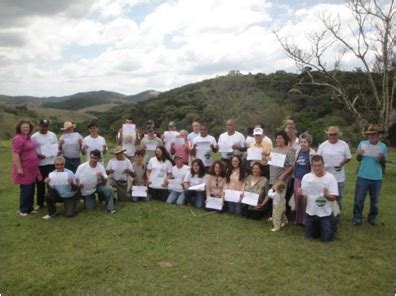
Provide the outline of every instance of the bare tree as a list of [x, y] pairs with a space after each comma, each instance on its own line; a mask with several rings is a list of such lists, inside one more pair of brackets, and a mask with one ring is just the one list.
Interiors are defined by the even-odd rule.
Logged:
[[[323, 25], [323, 30], [305, 35], [311, 47], [306, 50], [298, 46], [288, 37], [281, 36], [280, 30], [274, 32], [286, 54], [295, 61], [297, 66], [302, 71], [302, 78], [297, 85], [312, 85], [328, 87], [333, 90], [333, 99], [340, 101], [355, 118], [363, 129], [373, 117], [381, 125], [387, 135], [391, 122], [391, 116], [395, 94], [396, 77], [395, 58], [396, 33], [395, 24], [396, 13], [395, 8], [395, 0], [387, 1], [381, 4], [379, 0], [347, 0], [346, 4], [352, 14], [356, 27], [348, 29], [352, 32], [352, 40], [346, 36], [346, 30], [342, 25], [340, 17], [323, 12], [317, 16]], [[345, 53], [352, 53], [361, 63], [364, 74], [371, 91], [369, 97], [362, 92], [356, 95], [348, 92], [343, 81], [338, 78], [342, 60]], [[326, 59], [329, 49], [340, 48], [338, 55], [334, 56], [331, 65]], [[377, 83], [379, 78], [382, 83]], [[371, 58], [374, 53], [375, 58]]]

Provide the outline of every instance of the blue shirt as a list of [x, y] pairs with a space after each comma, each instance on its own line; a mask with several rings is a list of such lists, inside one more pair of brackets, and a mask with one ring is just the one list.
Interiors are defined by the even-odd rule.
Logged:
[[[359, 169], [358, 173], [358, 177], [359, 177], [371, 180], [382, 180], [383, 175], [379, 157], [373, 156], [367, 156], [363, 155], [361, 160]], [[373, 146], [377, 146], [376, 148], [384, 154], [385, 160], [387, 157], [387, 148], [385, 144], [380, 141], [378, 141], [376, 145], [373, 145], [367, 140], [359, 142], [358, 149], [364, 149], [364, 147], [368, 145]]]
[[[55, 189], [61, 198], [70, 198], [74, 196], [76, 194], [77, 190], [72, 191], [72, 186], [69, 184], [65, 185], [58, 185], [50, 186], [54, 189]], [[68, 178], [70, 178], [72, 179], [74, 184], [76, 183], [76, 178], [73, 172], [65, 168], [64, 171], [68, 173]], [[53, 171], [56, 172], [56, 171], [57, 170]]]
[[310, 172], [311, 172], [310, 157], [310, 151], [304, 151], [300, 150], [295, 163], [295, 177], [299, 179], [302, 179], [304, 175]]

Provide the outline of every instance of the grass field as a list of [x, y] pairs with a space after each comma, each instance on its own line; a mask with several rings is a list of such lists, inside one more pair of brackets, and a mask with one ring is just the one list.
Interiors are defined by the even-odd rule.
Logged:
[[[59, 295], [96, 294], [106, 295], [127, 294], [244, 294], [299, 295], [393, 295], [395, 291], [395, 168], [388, 167], [380, 202], [379, 226], [373, 227], [366, 223], [359, 227], [352, 226], [351, 219], [356, 167], [356, 160], [348, 164], [347, 184], [344, 210], [335, 241], [326, 244], [305, 239], [302, 227], [289, 225], [277, 234], [270, 231], [271, 225], [264, 221], [254, 221], [225, 214], [212, 214], [187, 207], [170, 206], [160, 202], [117, 204], [118, 213], [110, 216], [98, 209], [91, 212], [81, 211], [76, 218], [70, 219], [59, 216], [48, 221], [40, 219], [47, 211], [41, 209], [39, 214], [23, 217], [17, 216], [19, 188], [11, 184], [9, 142], [4, 142], [0, 148], [1, 171], [0, 234], [1, 258], [1, 278], [0, 293], [6, 295], [29, 294]], [[368, 206], [367, 199], [365, 213]]]

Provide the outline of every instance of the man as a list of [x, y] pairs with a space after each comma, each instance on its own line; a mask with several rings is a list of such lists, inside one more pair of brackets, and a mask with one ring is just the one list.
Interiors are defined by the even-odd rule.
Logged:
[[43, 219], [48, 220], [57, 215], [56, 202], [63, 202], [65, 209], [65, 217], [73, 217], [76, 212], [76, 202], [78, 194], [78, 188], [76, 184], [76, 178], [73, 172], [65, 168], [65, 158], [61, 156], [57, 156], [54, 164], [56, 169], [52, 172], [49, 175], [45, 180], [45, 183], [49, 185], [49, 189], [45, 197], [46, 199], [48, 214], [42, 217]]
[[36, 182], [37, 192], [37, 205], [34, 210], [37, 210], [43, 207], [45, 198], [46, 186], [44, 180], [48, 177], [49, 173], [55, 169], [54, 164], [55, 158], [58, 153], [58, 141], [56, 136], [53, 132], [49, 131], [49, 126], [50, 122], [46, 119], [41, 119], [39, 123], [39, 130], [32, 135], [32, 141], [34, 142], [39, 160], [39, 169], [43, 180]]
[[117, 144], [122, 146], [123, 149], [125, 149], [125, 153], [129, 160], [132, 162], [136, 151], [136, 146], [137, 136], [138, 134], [136, 130], [136, 125], [133, 124], [133, 122], [132, 118], [128, 117], [125, 121], [122, 128], [120, 128], [119, 132], [118, 132], [116, 140]]
[[84, 138], [82, 144], [82, 154], [86, 155], [87, 157], [87, 162], [90, 158], [91, 151], [95, 150], [99, 150], [100, 154], [100, 161], [102, 162], [103, 155], [107, 152], [107, 146], [106, 142], [104, 138], [98, 134], [99, 130], [96, 122], [91, 122], [88, 126], [89, 131], [89, 135]]
[[335, 220], [333, 216], [332, 202], [337, 200], [338, 190], [337, 182], [334, 176], [326, 171], [324, 167], [324, 162], [322, 157], [318, 155], [313, 155], [311, 162], [312, 172], [305, 175], [304, 176], [301, 183], [301, 190], [297, 193], [304, 195], [307, 203], [305, 221], [305, 237], [313, 239], [318, 238], [322, 241], [325, 242], [333, 240], [336, 229]]
[[82, 142], [83, 138], [80, 134], [73, 131], [76, 125], [69, 121], [64, 122], [64, 127], [60, 129], [65, 132], [60, 137], [59, 145], [59, 149], [65, 159], [65, 167], [75, 173], [79, 165], [81, 164], [80, 159], [81, 154]]
[[241, 155], [241, 151], [245, 151], [245, 138], [240, 132], [236, 131], [236, 125], [235, 120], [229, 119], [226, 123], [226, 132], [220, 135], [216, 148], [221, 152], [221, 159], [228, 165], [233, 155]]
[[198, 121], [194, 121], [192, 124], [192, 132], [188, 134], [187, 138], [191, 143], [195, 137], [199, 136], [200, 132], [200, 123]]
[[367, 192], [369, 192], [370, 198], [370, 209], [367, 220], [369, 224], [375, 226], [378, 213], [378, 204], [381, 185], [383, 177], [383, 169], [385, 165], [387, 156], [387, 146], [379, 140], [379, 133], [382, 132], [379, 125], [375, 124], [371, 124], [364, 133], [368, 139], [359, 143], [357, 151], [357, 159], [360, 163], [356, 184], [353, 215], [354, 225], [361, 225], [363, 218], [362, 211], [363, 213], [364, 203]]
[[163, 145], [162, 140], [156, 136], [155, 130], [151, 128], [150, 127], [147, 131], [147, 135], [141, 140], [140, 145], [140, 149], [143, 149], [145, 152], [144, 160], [144, 164], [147, 165], [150, 159], [151, 158], [155, 156], [155, 150], [157, 146]]
[[192, 142], [192, 148], [190, 152], [193, 157], [201, 159], [205, 167], [206, 171], [208, 171], [213, 162], [212, 152], [217, 152], [217, 146], [216, 139], [212, 136], [208, 134], [208, 130], [205, 124], [200, 124], [200, 135], [194, 138]]
[[108, 177], [104, 168], [100, 162], [101, 152], [96, 149], [90, 152], [90, 160], [84, 163], [79, 166], [76, 173], [77, 181], [77, 186], [79, 187], [87, 209], [92, 209], [96, 206], [96, 201], [95, 193], [98, 193], [100, 199], [105, 203], [107, 211], [112, 214], [116, 213], [116, 210], [114, 208], [114, 204], [112, 194], [112, 187], [106, 184], [107, 179]]
[[352, 156], [351, 155], [350, 149], [347, 143], [339, 138], [341, 136], [341, 132], [338, 126], [329, 126], [326, 132], [328, 136], [328, 140], [324, 142], [319, 146], [317, 154], [323, 157], [326, 170], [330, 173], [336, 178], [338, 186], [338, 192], [337, 201], [339, 205], [340, 209], [342, 209], [343, 203], [343, 199], [345, 183], [345, 174], [344, 165], [350, 161]]
[[131, 201], [131, 196], [130, 191], [132, 187], [133, 180], [131, 175], [134, 171], [130, 160], [125, 157], [125, 150], [121, 146], [117, 146], [114, 150], [115, 158], [110, 159], [107, 165], [106, 172], [108, 174], [112, 174], [111, 178], [108, 179], [107, 184], [112, 187], [117, 189], [117, 196], [119, 201]]
[[271, 151], [273, 147], [272, 141], [269, 138], [267, 139], [264, 138], [264, 132], [262, 128], [258, 127], [257, 127], [253, 129], [254, 142], [250, 144], [249, 148], [257, 148], [262, 149], [262, 157], [258, 162], [260, 163], [262, 170], [262, 175], [268, 179], [269, 181], [269, 166], [267, 162], [266, 157], [269, 156]]

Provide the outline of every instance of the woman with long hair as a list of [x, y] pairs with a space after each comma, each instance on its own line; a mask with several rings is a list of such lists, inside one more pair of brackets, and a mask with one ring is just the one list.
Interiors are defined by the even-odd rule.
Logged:
[[[226, 190], [242, 191], [244, 190], [245, 178], [246, 173], [245, 172], [245, 168], [242, 160], [240, 156], [233, 155], [226, 172], [226, 181], [223, 190], [224, 198], [226, 194]], [[241, 205], [240, 201], [238, 202], [226, 201], [227, 208], [229, 213], [234, 214], [241, 214]]]
[[201, 159], [195, 159], [192, 163], [190, 171], [187, 174], [184, 179], [184, 186], [185, 192], [186, 204], [190, 204], [197, 208], [202, 208], [204, 204], [205, 200], [205, 192], [204, 187], [202, 190], [196, 189], [190, 189], [191, 187], [196, 186], [202, 185], [206, 182], [205, 177], [205, 168], [203, 163]]

